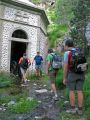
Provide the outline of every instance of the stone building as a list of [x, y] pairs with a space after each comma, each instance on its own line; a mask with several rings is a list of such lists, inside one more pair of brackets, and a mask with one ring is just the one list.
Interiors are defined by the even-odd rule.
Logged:
[[32, 60], [34, 56], [35, 56], [37, 51], [40, 51], [44, 58], [45, 58], [45, 52], [47, 36], [47, 32], [46, 30], [49, 23], [49, 22], [46, 15], [44, 10], [38, 7], [27, 0], [0, 0], [0, 70], [7, 71], [11, 72], [10, 71], [11, 62], [13, 61], [17, 61], [18, 63], [19, 58], [24, 54], [22, 53], [27, 52], [28, 57], [32, 58], [30, 59]]

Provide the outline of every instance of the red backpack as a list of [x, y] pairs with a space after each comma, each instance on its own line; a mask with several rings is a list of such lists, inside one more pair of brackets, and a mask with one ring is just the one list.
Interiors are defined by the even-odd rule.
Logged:
[[80, 49], [76, 49], [74, 50], [70, 50], [68, 56], [68, 67], [69, 71], [73, 71], [72, 72], [80, 74], [86, 71], [87, 69], [87, 65], [86, 58], [82, 51]]

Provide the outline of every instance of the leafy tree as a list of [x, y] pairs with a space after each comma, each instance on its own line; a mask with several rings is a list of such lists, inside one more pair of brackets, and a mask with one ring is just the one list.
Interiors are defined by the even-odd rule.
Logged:
[[[71, 21], [71, 28], [72, 26], [71, 31], [71, 35], [74, 40], [75, 44], [80, 47], [85, 49], [83, 50], [86, 50], [87, 46], [87, 44], [85, 36], [86, 26], [88, 21], [88, 17], [90, 12], [90, 0], [77, 0], [77, 2], [76, 7], [75, 5], [73, 9], [74, 17]], [[76, 0], [73, 1], [75, 2]]]
[[56, 4], [55, 9], [56, 19], [57, 23], [61, 24], [59, 23], [63, 24], [62, 23], [68, 24], [72, 17], [73, 17], [72, 6], [73, 8], [72, 4], [72, 0], [56, 0]]

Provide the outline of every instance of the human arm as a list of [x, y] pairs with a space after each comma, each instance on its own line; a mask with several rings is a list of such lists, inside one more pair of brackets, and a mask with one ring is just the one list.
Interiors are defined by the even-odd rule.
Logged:
[[64, 55], [63, 70], [63, 83], [65, 86], [67, 82], [68, 70], [68, 55], [67, 51]]
[[48, 54], [46, 59], [47, 63], [46, 73], [48, 74], [48, 73], [51, 68], [51, 63], [53, 58], [52, 55]]
[[31, 62], [29, 58], [27, 59], [28, 63], [28, 68], [31, 64]]
[[23, 59], [22, 56], [19, 60], [18, 64], [22, 64], [21, 63]]

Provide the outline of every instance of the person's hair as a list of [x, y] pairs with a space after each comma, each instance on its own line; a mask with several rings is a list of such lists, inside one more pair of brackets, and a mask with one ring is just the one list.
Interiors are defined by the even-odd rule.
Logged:
[[53, 53], [53, 49], [49, 48], [51, 49], [48, 49], [48, 53]]
[[74, 46], [73, 41], [74, 40], [69, 39], [65, 41], [65, 46], [72, 47]]
[[26, 53], [24, 53], [23, 56], [26, 56]]
[[37, 50], [37, 54], [40, 54], [39, 50], [38, 52]]

